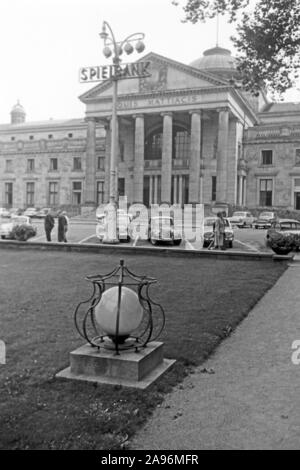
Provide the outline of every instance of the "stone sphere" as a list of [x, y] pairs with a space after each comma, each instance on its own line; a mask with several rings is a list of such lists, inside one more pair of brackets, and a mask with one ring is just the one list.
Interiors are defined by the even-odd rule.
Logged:
[[[121, 290], [121, 298], [119, 324], [119, 336], [123, 336], [130, 335], [131, 332], [138, 327], [142, 319], [143, 311], [139, 301], [138, 296], [133, 290], [123, 286]], [[119, 288], [116, 286], [106, 290], [102, 296], [101, 300], [95, 308], [95, 318], [100, 327], [109, 335], [116, 335], [116, 326], [118, 302]]]

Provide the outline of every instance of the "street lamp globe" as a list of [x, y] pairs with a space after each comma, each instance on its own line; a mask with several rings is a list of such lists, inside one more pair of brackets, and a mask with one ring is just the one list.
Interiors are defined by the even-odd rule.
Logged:
[[127, 55], [128, 53], [128, 55], [131, 54], [134, 50], [134, 49], [132, 45], [128, 42], [127, 42], [124, 47], [124, 49]]
[[103, 51], [103, 55], [107, 58], [109, 58], [112, 54], [112, 53], [111, 49], [107, 46], [105, 47], [104, 47]]
[[141, 41], [138, 41], [135, 46], [136, 51], [139, 53], [143, 52], [145, 48], [145, 44]]
[[120, 294], [119, 287], [115, 286], [104, 292], [100, 301], [95, 309], [95, 317], [96, 321], [101, 328], [107, 335], [120, 338], [128, 336], [138, 327], [141, 322], [143, 314], [143, 309], [141, 305], [137, 294], [132, 289], [122, 286]]

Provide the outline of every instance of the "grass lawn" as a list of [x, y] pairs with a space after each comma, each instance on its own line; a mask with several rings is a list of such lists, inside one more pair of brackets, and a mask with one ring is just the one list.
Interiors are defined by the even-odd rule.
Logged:
[[169, 391], [208, 356], [222, 339], [243, 319], [258, 300], [275, 282], [285, 269], [282, 264], [256, 261], [245, 261], [157, 256], [125, 256], [125, 263], [134, 272], [156, 277], [160, 282], [150, 290], [152, 297], [164, 306], [166, 314], [166, 328], [160, 339], [165, 342], [165, 357], [178, 359], [176, 364], [163, 378], [144, 391], [129, 389], [116, 386], [88, 384], [54, 379], [55, 373], [69, 365], [69, 352], [84, 343], [73, 326], [73, 311], [79, 301], [89, 297], [91, 286], [83, 279], [86, 274], [106, 273], [119, 264], [120, 256], [116, 255], [10, 250], [1, 250], [0, 273], [0, 339], [6, 342], [7, 352], [6, 365], [0, 365], [0, 449], [119, 449], [145, 421], [154, 408], [162, 402], [165, 393]]

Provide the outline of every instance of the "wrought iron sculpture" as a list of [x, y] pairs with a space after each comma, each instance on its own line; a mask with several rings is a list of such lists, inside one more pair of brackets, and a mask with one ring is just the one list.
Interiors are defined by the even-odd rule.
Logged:
[[[74, 320], [77, 331], [92, 347], [110, 349], [115, 351], [119, 356], [120, 351], [132, 349], [136, 352], [140, 349], [145, 347], [151, 341], [155, 341], [160, 335], [165, 325], [165, 314], [162, 306], [150, 298], [149, 291], [151, 285], [157, 282], [156, 278], [145, 276], [138, 276], [125, 267], [124, 260], [120, 260], [120, 264], [110, 273], [103, 275], [99, 274], [86, 276], [85, 279], [93, 285], [93, 292], [89, 299], [81, 302], [77, 305], [74, 314]], [[122, 304], [123, 294], [129, 293], [129, 289], [135, 293], [142, 311], [140, 323], [133, 331], [129, 332], [124, 335], [120, 330], [120, 326], [122, 311]], [[114, 290], [112, 288], [117, 288], [117, 299], [115, 311], [115, 328], [113, 332], [108, 333], [100, 326], [95, 313], [101, 309], [101, 301], [105, 293]]]

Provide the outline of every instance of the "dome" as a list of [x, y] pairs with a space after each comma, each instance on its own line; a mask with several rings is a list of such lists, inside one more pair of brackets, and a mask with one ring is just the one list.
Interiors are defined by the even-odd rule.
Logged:
[[21, 105], [18, 100], [17, 104], [14, 105], [10, 114], [11, 114], [11, 122], [12, 124], [16, 124], [25, 122], [25, 119], [26, 113], [22, 105]]
[[203, 54], [203, 56], [197, 59], [191, 63], [189, 65], [198, 69], [209, 72], [227, 76], [230, 75], [236, 71], [236, 62], [235, 58], [231, 56], [231, 51], [227, 49], [217, 46], [207, 50]]

